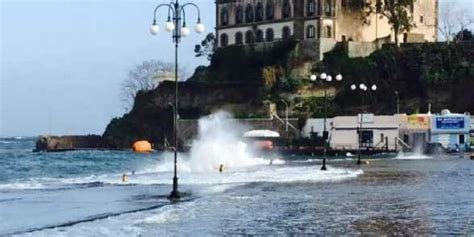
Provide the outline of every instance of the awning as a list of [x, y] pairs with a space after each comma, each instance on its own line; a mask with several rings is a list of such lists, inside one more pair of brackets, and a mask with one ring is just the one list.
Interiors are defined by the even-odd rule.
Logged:
[[280, 137], [280, 134], [278, 132], [270, 130], [252, 130], [244, 133], [244, 137]]

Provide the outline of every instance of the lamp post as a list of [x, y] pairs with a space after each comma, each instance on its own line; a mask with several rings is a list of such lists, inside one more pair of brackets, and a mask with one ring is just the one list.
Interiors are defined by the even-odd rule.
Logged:
[[181, 5], [178, 0], [174, 0], [167, 4], [160, 4], [155, 7], [153, 15], [153, 22], [150, 28], [150, 34], [156, 35], [160, 30], [156, 20], [158, 8], [159, 9], [163, 7], [168, 9], [167, 21], [165, 23], [165, 30], [168, 32], [172, 32], [172, 38], [175, 45], [175, 94], [174, 115], [174, 166], [173, 189], [168, 198], [173, 201], [180, 199], [180, 194], [178, 190], [177, 164], [178, 136], [177, 138], [178, 130], [178, 122], [177, 124], [178, 116], [178, 48], [182, 37], [186, 37], [190, 33], [190, 29], [186, 25], [186, 10], [188, 6], [194, 7], [197, 11], [197, 23], [194, 30], [198, 33], [202, 33], [205, 31], [205, 27], [201, 22], [200, 11], [197, 5], [193, 3], [186, 3]]
[[[361, 159], [361, 146], [362, 140], [361, 142], [362, 137], [363, 117], [365, 112], [363, 113], [361, 113], [360, 120], [358, 118], [359, 122], [359, 126], [358, 131], [359, 129], [358, 136], [358, 156], [357, 165], [361, 165], [362, 164]], [[351, 90], [354, 91], [358, 89], [362, 91], [363, 92], [368, 92], [369, 90], [369, 88], [364, 84], [360, 84], [358, 88], [354, 83], [352, 86], [351, 84]], [[377, 86], [376, 85], [372, 85], [370, 89], [370, 90], [374, 92], [377, 90]], [[362, 94], [362, 100], [361, 106], [365, 105], [364, 104], [364, 98], [365, 94]]]
[[397, 110], [397, 115], [401, 114], [400, 113], [400, 109], [399, 98], [399, 93], [400, 92], [396, 91], [394, 92], [396, 96]]
[[285, 131], [286, 135], [285, 133], [286, 139], [287, 141], [286, 142], [288, 143], [288, 111], [289, 107], [288, 103], [284, 100], [282, 99], [281, 101], [285, 104], [286, 108], [285, 115]]
[[[323, 124], [324, 122], [323, 128], [324, 126], [323, 135], [324, 144], [323, 153], [323, 163], [321, 169], [323, 171], [327, 170], [326, 163], [327, 151], [328, 139], [328, 135], [326, 123], [327, 119], [327, 112], [328, 108], [327, 103], [327, 88], [326, 84], [331, 82], [332, 80], [332, 76], [325, 73], [321, 73], [319, 76], [323, 84], [324, 90], [324, 117]], [[339, 74], [335, 77], [336, 81], [342, 81], [343, 78], [341, 74]], [[310, 75], [310, 80], [314, 82], [317, 80], [317, 75]]]

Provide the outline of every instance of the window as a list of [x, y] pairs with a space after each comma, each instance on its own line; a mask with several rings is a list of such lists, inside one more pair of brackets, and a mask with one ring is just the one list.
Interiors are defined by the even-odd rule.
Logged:
[[274, 32], [272, 28], [268, 28], [266, 31], [266, 35], [265, 37], [267, 42], [272, 42], [274, 39]]
[[282, 32], [282, 39], [284, 40], [288, 40], [291, 36], [291, 31], [289, 27], [288, 26], [284, 26], [286, 27], [283, 27]]
[[341, 0], [341, 6], [342, 8], [346, 8], [347, 6], [347, 0]]
[[403, 142], [407, 144], [409, 144], [410, 141], [409, 136], [410, 135], [404, 134], [403, 137]]
[[423, 23], [424, 21], [424, 17], [422, 16], [420, 16], [420, 23]]
[[246, 7], [245, 12], [246, 22], [249, 23], [250, 23], [254, 21], [254, 14], [252, 5], [248, 4]]
[[325, 37], [328, 38], [332, 38], [332, 27], [330, 26], [326, 26], [325, 29]]
[[308, 0], [307, 9], [307, 15], [310, 16], [314, 16], [316, 12], [316, 4], [314, 0]]
[[459, 144], [464, 145], [465, 143], [465, 135], [464, 134], [460, 134], [459, 137]]
[[373, 131], [366, 130], [362, 130], [361, 135], [361, 147], [373, 147]]
[[256, 42], [260, 43], [264, 41], [264, 35], [262, 30], [257, 30], [256, 33]]
[[306, 38], [310, 39], [311, 38], [315, 38], [315, 27], [313, 25], [309, 25], [307, 28], [306, 33]]
[[238, 7], [237, 5], [235, 19], [236, 24], [240, 24], [243, 23], [244, 16], [243, 7], [239, 5]]
[[291, 8], [290, 4], [288, 0], [284, 0], [283, 6], [282, 9], [282, 14], [283, 18], [289, 18], [291, 15]]
[[225, 8], [222, 8], [221, 13], [221, 25], [226, 26], [224, 25], [228, 25], [229, 20], [229, 16], [227, 7], [223, 7]]
[[243, 45], [243, 34], [241, 32], [237, 32], [235, 36], [235, 39], [236, 45]]
[[325, 16], [328, 17], [332, 16], [332, 0], [327, 0], [325, 1], [324, 12]]
[[228, 35], [224, 33], [225, 34], [221, 34], [220, 39], [220, 43], [221, 47], [225, 47], [228, 46]]
[[249, 31], [246, 32], [245, 37], [245, 43], [248, 44], [253, 44], [255, 41], [254, 34], [253, 32], [249, 30]]
[[257, 5], [256, 12], [256, 19], [257, 23], [259, 21], [263, 21], [264, 12], [263, 11], [263, 5], [260, 1]]
[[269, 0], [266, 5], [266, 20], [273, 20], [274, 18], [274, 6], [273, 1]]

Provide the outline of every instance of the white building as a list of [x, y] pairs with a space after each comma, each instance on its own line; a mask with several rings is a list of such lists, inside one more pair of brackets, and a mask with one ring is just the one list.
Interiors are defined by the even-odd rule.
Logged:
[[400, 128], [403, 126], [404, 120], [400, 115], [388, 116], [384, 115], [376, 116], [372, 114], [365, 114], [362, 116], [346, 116], [336, 117], [332, 119], [330, 134], [330, 145], [332, 149], [341, 150], [356, 150], [359, 146], [359, 138], [358, 131], [360, 126], [362, 126], [361, 141], [361, 147], [365, 149], [396, 150], [399, 148], [398, 143]]
[[[323, 136], [324, 126], [324, 119], [322, 118], [308, 118], [306, 122], [304, 129], [303, 127], [302, 136], [305, 137], [311, 137], [312, 134], [316, 134], [318, 136]], [[326, 121], [326, 127], [327, 131], [329, 131], [331, 127], [331, 120], [329, 117]]]

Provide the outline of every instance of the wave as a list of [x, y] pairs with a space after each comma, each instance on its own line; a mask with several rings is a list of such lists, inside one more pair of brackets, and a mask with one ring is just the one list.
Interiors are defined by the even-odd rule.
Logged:
[[405, 153], [401, 152], [397, 155], [396, 159], [407, 160], [418, 160], [427, 159], [431, 159], [434, 157], [420, 153]]
[[[329, 171], [321, 172], [317, 166], [291, 166], [279, 165], [274, 163], [274, 165], [260, 165], [251, 167], [225, 168], [221, 174], [218, 170], [202, 172], [194, 172], [188, 171], [178, 172], [179, 179], [179, 183], [185, 185], [216, 185], [239, 184], [258, 182], [321, 182], [342, 180], [350, 178], [354, 178], [363, 173], [362, 170], [354, 170], [341, 168], [329, 167]], [[122, 174], [94, 175], [72, 178], [34, 178], [19, 180], [9, 183], [0, 184], [0, 191], [29, 190], [44, 190], [74, 188], [88, 188], [109, 185], [171, 185], [173, 173], [170, 171], [160, 171], [172, 168], [157, 166], [154, 170], [146, 170], [141, 172], [137, 172], [133, 175], [128, 173], [128, 182], [122, 182]]]

